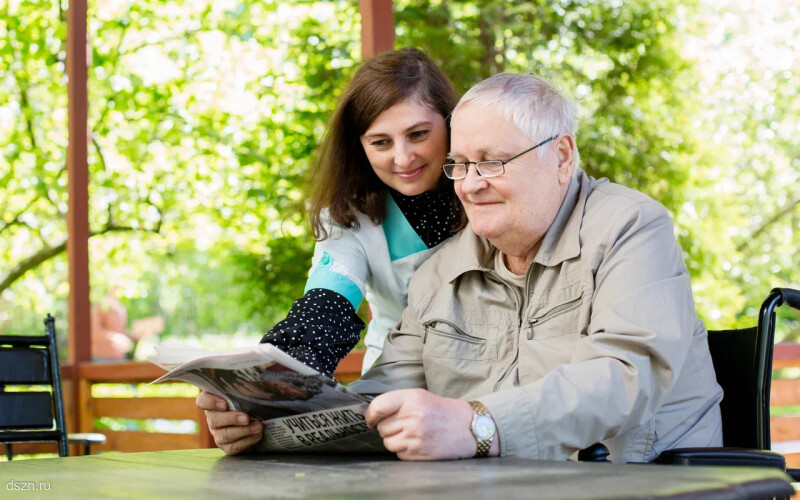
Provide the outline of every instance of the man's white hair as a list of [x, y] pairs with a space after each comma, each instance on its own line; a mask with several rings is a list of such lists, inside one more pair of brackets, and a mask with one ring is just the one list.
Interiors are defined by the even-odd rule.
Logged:
[[[451, 117], [455, 118], [460, 108], [469, 103], [484, 106], [495, 106], [501, 111], [505, 119], [513, 123], [534, 145], [552, 136], [568, 133], [576, 138], [578, 120], [576, 108], [572, 100], [545, 79], [535, 75], [524, 75], [508, 73], [500, 73], [480, 82], [467, 91], [453, 110]], [[574, 166], [576, 170], [579, 162], [577, 147], [575, 144], [574, 149]], [[538, 149], [539, 157], [543, 157], [552, 143]]]

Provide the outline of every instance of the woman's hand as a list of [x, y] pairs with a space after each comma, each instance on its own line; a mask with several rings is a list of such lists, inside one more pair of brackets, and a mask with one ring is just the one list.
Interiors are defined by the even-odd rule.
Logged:
[[245, 452], [260, 440], [262, 436], [263, 424], [250, 418], [245, 412], [228, 411], [228, 405], [224, 399], [202, 390], [196, 399], [196, 403], [199, 408], [205, 410], [208, 426], [217, 446], [223, 450], [227, 455], [235, 455]]

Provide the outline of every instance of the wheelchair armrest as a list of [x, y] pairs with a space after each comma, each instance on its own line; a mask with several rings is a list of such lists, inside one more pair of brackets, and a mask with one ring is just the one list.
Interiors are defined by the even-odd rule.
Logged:
[[800, 291], [794, 289], [788, 288], [775, 288], [771, 291], [779, 294], [781, 298], [779, 305], [786, 304], [796, 309], [800, 309]]
[[740, 448], [720, 447], [718, 448], [681, 448], [664, 451], [655, 459], [655, 463], [677, 465], [753, 466], [771, 467], [785, 470], [786, 465], [784, 456], [772, 451]]

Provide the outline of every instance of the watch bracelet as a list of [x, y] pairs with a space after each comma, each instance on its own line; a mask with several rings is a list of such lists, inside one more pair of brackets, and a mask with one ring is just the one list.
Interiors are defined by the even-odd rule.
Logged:
[[[489, 439], [481, 441], [477, 441], [477, 436], [472, 435], [476, 438], [477, 446], [475, 457], [478, 458], [488, 457], [492, 443], [495, 437], [494, 433]], [[489, 413], [485, 406], [479, 401], [470, 401], [469, 403], [474, 412], [479, 415], [488, 415]]]

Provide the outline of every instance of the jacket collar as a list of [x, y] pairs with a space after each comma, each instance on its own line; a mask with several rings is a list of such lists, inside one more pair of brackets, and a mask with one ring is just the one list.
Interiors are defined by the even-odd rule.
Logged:
[[[580, 232], [586, 200], [589, 193], [590, 180], [581, 169], [577, 169], [571, 180], [566, 194], [559, 210], [553, 222], [543, 238], [542, 243], [533, 261], [548, 267], [557, 265], [566, 260], [579, 256], [581, 248]], [[486, 239], [476, 235], [469, 224], [454, 237], [450, 249], [457, 255], [447, 256], [446, 260], [454, 264], [452, 273], [449, 274], [449, 281], [453, 281], [462, 274], [469, 271], [488, 271], [492, 269], [494, 256], [497, 249]]]
[[547, 267], [557, 265], [566, 260], [579, 256], [581, 248], [580, 243], [580, 233], [586, 200], [588, 196], [589, 179], [579, 167], [571, 179], [568, 189], [561, 206], [553, 222], [543, 238], [542, 243], [533, 261]]

